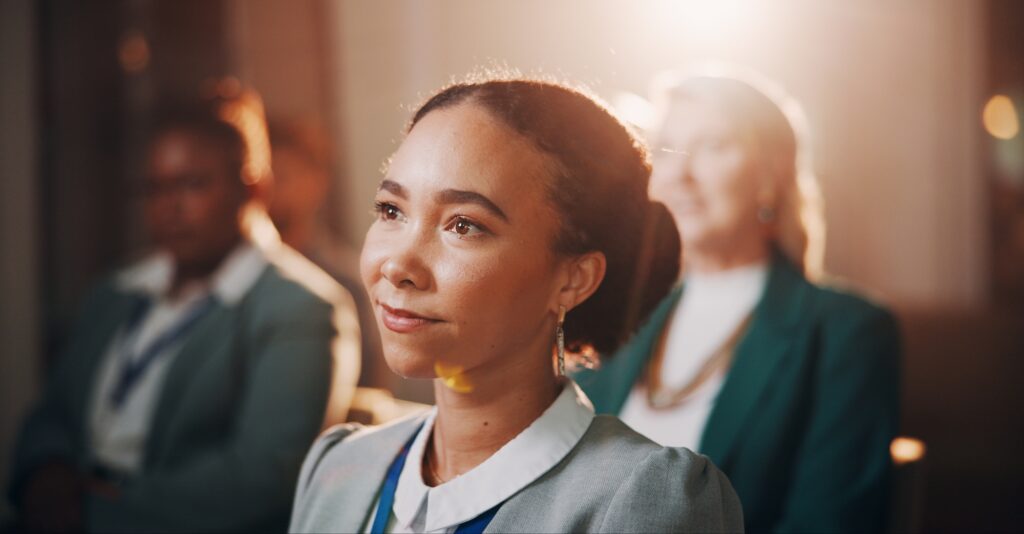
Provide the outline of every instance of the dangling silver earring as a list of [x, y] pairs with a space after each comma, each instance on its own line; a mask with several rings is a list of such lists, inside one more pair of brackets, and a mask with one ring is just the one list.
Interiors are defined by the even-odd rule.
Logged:
[[563, 328], [566, 312], [565, 306], [560, 306], [557, 324], [556, 333], [557, 359], [558, 376], [565, 376], [564, 334], [564, 330]]
[[771, 223], [775, 220], [776, 214], [775, 209], [769, 206], [760, 206], [757, 211], [757, 217], [759, 221], [763, 224]]

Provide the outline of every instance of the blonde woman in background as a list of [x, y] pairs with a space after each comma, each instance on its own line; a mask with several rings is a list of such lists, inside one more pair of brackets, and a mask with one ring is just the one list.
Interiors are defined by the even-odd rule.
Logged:
[[576, 377], [599, 412], [617, 414], [629, 425], [664, 446], [684, 446], [708, 455], [730, 478], [743, 504], [747, 531], [876, 531], [884, 529], [889, 471], [888, 445], [897, 432], [899, 392], [899, 343], [897, 326], [890, 312], [854, 294], [819, 285], [824, 241], [821, 205], [801, 140], [802, 124], [795, 102], [753, 78], [730, 76], [677, 76], [665, 85], [659, 107], [661, 120], [653, 137], [651, 196], [669, 207], [682, 239], [683, 272], [679, 287], [666, 297], [634, 339], [598, 371], [585, 371]]

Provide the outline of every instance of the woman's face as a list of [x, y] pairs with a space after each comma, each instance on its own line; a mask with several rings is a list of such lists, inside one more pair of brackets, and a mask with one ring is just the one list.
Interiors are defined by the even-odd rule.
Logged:
[[673, 215], [685, 248], [726, 249], [748, 242], [755, 236], [760, 240], [761, 230], [757, 217], [757, 209], [763, 186], [758, 179], [750, 146], [732, 120], [717, 106], [695, 99], [682, 99], [672, 102], [655, 139], [652, 156], [653, 168], [649, 191], [652, 198], [663, 202]]
[[526, 140], [473, 103], [431, 111], [412, 129], [393, 157], [375, 198], [377, 217], [367, 233], [361, 259], [361, 274], [375, 308], [387, 363], [396, 372], [406, 377], [433, 378], [435, 363], [459, 367], [469, 373], [476, 369], [505, 365], [527, 354], [550, 351], [557, 301], [559, 260], [551, 249], [559, 223], [545, 192], [548, 176], [545, 158]]

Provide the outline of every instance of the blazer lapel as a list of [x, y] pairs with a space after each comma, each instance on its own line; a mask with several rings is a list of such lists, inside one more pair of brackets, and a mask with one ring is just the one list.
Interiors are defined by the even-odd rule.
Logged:
[[676, 288], [658, 304], [648, 320], [630, 341], [613, 356], [602, 364], [601, 368], [595, 371], [585, 370], [576, 373], [573, 377], [591, 400], [597, 413], [619, 414], [640, 374], [645, 367], [672, 311], [681, 297], [682, 288]]
[[201, 369], [206, 360], [216, 357], [231, 357], [232, 351], [233, 333], [236, 327], [236, 309], [226, 307], [218, 300], [211, 309], [195, 325], [168, 369], [151, 422], [147, 444], [147, 461], [157, 457], [155, 447], [165, 443], [165, 436], [169, 429], [173, 427], [173, 419], [190, 383], [194, 381], [196, 372]]
[[377, 498], [389, 468], [402, 448], [422, 426], [426, 415], [420, 415], [393, 427], [382, 430], [378, 439], [372, 440], [364, 440], [359, 444], [363, 449], [353, 451], [352, 458], [361, 458], [359, 469], [361, 475], [352, 478], [360, 483], [344, 485], [350, 490], [345, 496], [340, 496], [336, 502], [345, 502], [350, 510], [363, 511], [359, 513], [345, 514], [352, 521], [347, 525], [342, 525], [342, 531], [357, 532], [367, 520]]
[[801, 317], [805, 280], [787, 260], [777, 254], [772, 264], [763, 298], [756, 308], [749, 332], [737, 347], [733, 363], [706, 424], [701, 441], [700, 452], [706, 454], [720, 467], [726, 464], [735, 445], [741, 438], [742, 429], [767, 390], [775, 372], [786, 357], [793, 342], [792, 332]]

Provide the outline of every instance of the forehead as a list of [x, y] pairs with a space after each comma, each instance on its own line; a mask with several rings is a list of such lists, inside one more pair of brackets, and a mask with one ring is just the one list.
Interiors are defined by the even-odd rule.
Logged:
[[658, 132], [662, 138], [669, 140], [678, 139], [684, 140], [689, 137], [702, 135], [731, 136], [738, 137], [742, 134], [736, 119], [722, 103], [717, 102], [706, 96], [694, 96], [686, 95], [673, 98], [668, 104], [663, 112], [660, 126]]
[[173, 174], [188, 171], [197, 168], [205, 168], [212, 167], [225, 168], [230, 156], [223, 144], [209, 136], [186, 129], [172, 128], [160, 133], [153, 139], [149, 150], [147, 164], [151, 173], [162, 174]]
[[476, 104], [464, 103], [452, 107], [431, 111], [412, 128], [388, 166], [387, 177], [415, 193], [454, 189], [471, 190], [487, 196], [498, 204], [517, 203], [521, 200], [536, 201], [542, 196], [551, 178], [551, 159], [541, 152], [526, 138], [506, 125]]

